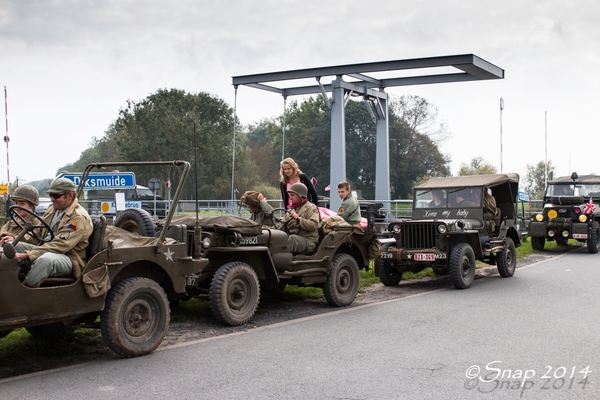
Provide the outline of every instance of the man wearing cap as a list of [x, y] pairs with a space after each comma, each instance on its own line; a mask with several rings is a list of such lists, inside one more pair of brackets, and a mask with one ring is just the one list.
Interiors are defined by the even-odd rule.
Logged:
[[86, 210], [80, 206], [76, 196], [76, 187], [73, 182], [65, 178], [57, 178], [52, 182], [48, 191], [52, 204], [44, 214], [43, 219], [50, 227], [54, 235], [53, 239], [38, 246], [20, 242], [15, 247], [16, 253], [15, 258], [20, 262], [28, 260], [32, 261], [32, 266], [23, 283], [26, 287], [36, 287], [41, 280], [47, 277], [66, 277], [73, 276], [78, 279], [86, 262], [86, 250], [93, 227], [91, 219]]
[[280, 229], [289, 233], [288, 242], [288, 248], [290, 252], [294, 254], [305, 253], [313, 253], [316, 249], [319, 236], [318, 231], [321, 224], [320, 214], [317, 206], [309, 201], [307, 197], [308, 193], [307, 187], [301, 183], [294, 183], [287, 192], [292, 202], [291, 210], [284, 219]]
[[[39, 193], [35, 187], [28, 185], [20, 185], [15, 191], [11, 198], [15, 205], [31, 211], [32, 213], [35, 212], [35, 208], [39, 203]], [[13, 241], [15, 237], [19, 235], [23, 229], [13, 221], [7, 212], [8, 221], [2, 228], [0, 231], [0, 246], [4, 245], [4, 243]], [[19, 209], [15, 209], [15, 212], [19, 214], [24, 220], [30, 222], [34, 225], [40, 225], [39, 219], [33, 215], [25, 212]], [[36, 244], [40, 242], [29, 235], [25, 235], [21, 240], [29, 243]]]

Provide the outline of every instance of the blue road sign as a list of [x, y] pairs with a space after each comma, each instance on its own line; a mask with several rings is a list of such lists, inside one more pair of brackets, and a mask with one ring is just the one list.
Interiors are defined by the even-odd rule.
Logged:
[[[131, 172], [129, 173], [120, 173], [100, 173], [90, 174], [86, 180], [84, 189], [88, 190], [93, 189], [122, 189], [135, 188], [135, 174]], [[82, 174], [62, 174], [58, 176], [71, 180], [77, 185], [81, 182]]]
[[519, 201], [524, 202], [530, 202], [530, 198], [528, 193], [526, 192], [518, 192], [518, 197]]

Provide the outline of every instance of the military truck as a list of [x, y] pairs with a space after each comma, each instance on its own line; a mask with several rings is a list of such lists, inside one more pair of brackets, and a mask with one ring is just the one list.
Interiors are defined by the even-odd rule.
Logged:
[[[51, 230], [39, 217], [32, 224], [21, 218], [14, 208], [9, 212], [12, 219], [24, 229], [14, 242], [4, 244], [0, 262], [0, 281], [2, 285], [0, 292], [0, 337], [4, 337], [14, 329], [23, 327], [34, 336], [41, 337], [55, 336], [71, 332], [78, 328], [99, 328], [108, 347], [116, 353], [126, 357], [143, 355], [151, 352], [160, 344], [168, 329], [170, 316], [169, 301], [176, 301], [186, 294], [186, 285], [190, 276], [197, 276], [208, 263], [186, 238], [177, 235], [181, 228], [170, 224], [176, 207], [172, 207], [161, 229], [154, 238], [144, 238], [137, 235], [125, 236], [130, 232], [120, 231], [110, 237], [104, 216], [92, 216], [93, 229], [87, 250], [87, 262], [80, 277], [46, 278], [35, 288], [28, 288], [22, 285], [25, 274], [19, 272], [14, 246], [25, 234], [36, 236], [37, 229]], [[182, 177], [176, 190], [173, 202], [177, 204], [190, 169], [190, 164], [184, 161], [166, 161], [160, 162], [125, 163], [98, 163], [88, 165], [84, 171], [77, 195], [82, 195], [84, 183], [92, 168], [111, 168], [117, 166], [171, 166], [179, 168]]]
[[[281, 289], [286, 285], [311, 286], [321, 287], [328, 304], [337, 307], [347, 306], [353, 302], [357, 294], [360, 278], [359, 270], [369, 268], [370, 260], [377, 257], [380, 246], [375, 232], [369, 233], [356, 226], [327, 223], [321, 227], [317, 250], [312, 254], [292, 254], [288, 249], [288, 236], [284, 231], [259, 225], [249, 219], [232, 215], [196, 219], [192, 216], [179, 216], [173, 219], [177, 226], [186, 226], [189, 243], [200, 244], [200, 253], [195, 257], [210, 260], [200, 270], [188, 279], [187, 291], [190, 296], [208, 294], [212, 311], [216, 318], [223, 323], [234, 326], [246, 323], [252, 319], [258, 306], [261, 290]], [[281, 223], [286, 210], [276, 209], [272, 217], [274, 225]]]
[[569, 176], [564, 176], [549, 181], [544, 197], [544, 206], [542, 212], [532, 214], [528, 232], [531, 239], [532, 247], [537, 250], [543, 250], [546, 241], [555, 241], [562, 246], [570, 239], [575, 239], [580, 242], [586, 242], [588, 253], [598, 253], [600, 246], [599, 240], [600, 232], [600, 210], [594, 203], [600, 201], [600, 176], [594, 175], [585, 175], [579, 176], [575, 171]]
[[421, 185], [415, 187], [412, 215], [410, 219], [390, 222], [386, 233], [380, 239], [382, 246], [381, 259], [374, 270], [385, 286], [399, 285], [404, 271], [419, 272], [430, 266], [437, 275], [449, 275], [450, 282], [458, 289], [470, 288], [475, 276], [476, 260], [496, 266], [501, 277], [512, 277], [516, 268], [516, 247], [521, 245], [521, 240], [516, 199], [519, 181], [518, 173], [485, 175], [433, 178]]

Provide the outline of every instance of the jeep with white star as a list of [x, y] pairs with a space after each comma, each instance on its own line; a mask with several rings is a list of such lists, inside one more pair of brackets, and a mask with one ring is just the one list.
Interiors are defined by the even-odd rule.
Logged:
[[543, 201], [544, 205], [542, 212], [532, 214], [528, 233], [531, 238], [532, 247], [537, 250], [543, 250], [546, 241], [554, 241], [560, 245], [566, 245], [569, 239], [574, 239], [580, 242], [586, 242], [588, 253], [597, 253], [600, 249], [600, 209], [595, 203], [600, 202], [600, 176], [594, 175], [585, 175], [579, 176], [575, 171], [570, 175], [549, 180]]
[[[161, 229], [157, 231], [148, 213], [142, 210], [126, 211], [115, 222], [115, 226], [107, 226], [105, 216], [92, 216], [93, 229], [86, 252], [87, 261], [79, 277], [45, 278], [34, 288], [25, 287], [22, 283], [25, 276], [15, 258], [15, 245], [25, 234], [43, 241], [46, 236], [38, 232], [51, 230], [40, 217], [32, 217], [32, 222], [24, 218], [13, 208], [9, 211], [10, 218], [23, 229], [13, 242], [4, 244], [0, 264], [0, 339], [16, 328], [24, 328], [35, 337], [51, 337], [69, 333], [78, 328], [99, 328], [108, 347], [116, 353], [126, 357], [138, 356], [150, 353], [160, 344], [168, 330], [170, 315], [169, 301], [174, 302], [186, 295], [186, 286], [189, 276], [195, 276], [209, 261], [201, 256], [199, 249], [188, 248], [186, 227], [170, 224], [190, 169], [190, 163], [183, 161], [160, 162], [102, 163], [90, 164], [85, 168], [77, 193], [80, 199], [87, 178], [93, 168], [168, 166], [179, 171], [181, 178], [173, 198], [173, 204]], [[143, 237], [130, 232], [136, 223], [153, 234]]]
[[518, 174], [512, 173], [434, 178], [414, 188], [412, 218], [390, 222], [386, 231], [381, 236], [382, 249], [380, 262], [375, 264], [375, 272], [385, 286], [399, 285], [403, 273], [408, 271], [416, 273], [430, 267], [436, 275], [448, 275], [451, 283], [458, 289], [470, 288], [476, 274], [476, 260], [496, 266], [501, 277], [512, 277], [516, 268], [516, 247], [521, 245], [520, 225], [522, 221], [517, 212]]

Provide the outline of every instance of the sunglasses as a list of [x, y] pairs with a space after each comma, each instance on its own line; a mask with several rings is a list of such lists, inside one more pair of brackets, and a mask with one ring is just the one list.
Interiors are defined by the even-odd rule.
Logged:
[[62, 197], [62, 196], [66, 194], [66, 192], [62, 192], [64, 193], [49, 193], [50, 198], [53, 199], [58, 199]]

